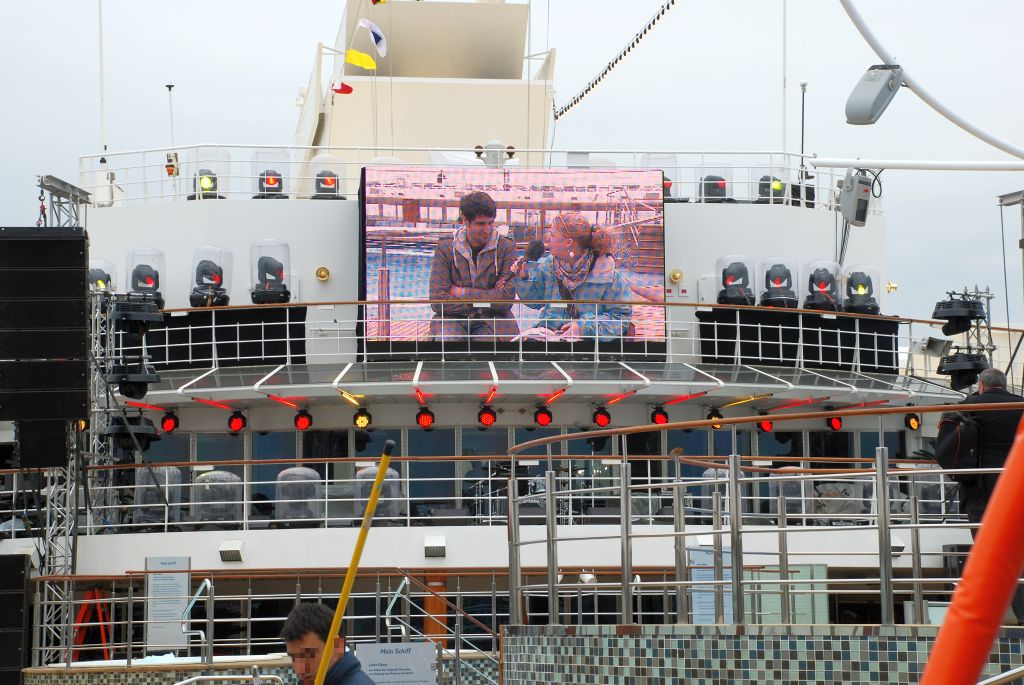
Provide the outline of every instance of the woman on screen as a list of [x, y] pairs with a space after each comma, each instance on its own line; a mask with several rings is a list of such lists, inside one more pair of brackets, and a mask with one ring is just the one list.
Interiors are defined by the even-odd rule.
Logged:
[[[528, 307], [541, 310], [536, 327], [550, 332], [562, 339], [598, 339], [603, 341], [626, 336], [631, 326], [632, 306], [621, 303], [631, 300], [629, 284], [617, 268], [614, 256], [617, 236], [612, 229], [594, 227], [580, 212], [558, 214], [553, 221], [549, 233], [549, 254], [534, 261], [537, 250], [528, 250], [525, 261], [515, 273], [515, 286], [517, 294], [521, 300], [539, 300], [547, 302], [523, 303]], [[567, 305], [554, 302], [567, 301]]]

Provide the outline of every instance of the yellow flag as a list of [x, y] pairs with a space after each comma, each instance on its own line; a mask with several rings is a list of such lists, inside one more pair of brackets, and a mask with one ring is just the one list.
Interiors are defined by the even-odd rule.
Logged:
[[370, 70], [375, 70], [377, 65], [375, 61], [370, 55], [353, 49], [348, 49], [345, 54], [345, 62]]

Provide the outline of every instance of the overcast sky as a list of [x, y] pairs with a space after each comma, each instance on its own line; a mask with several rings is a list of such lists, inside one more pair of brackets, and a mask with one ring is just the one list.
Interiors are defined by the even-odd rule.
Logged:
[[[343, 13], [343, 2], [322, 0], [104, 0], [108, 145], [113, 151], [169, 145], [167, 82], [174, 82], [176, 143], [291, 144], [298, 112], [294, 104], [298, 87], [308, 81], [318, 40], [332, 45]], [[604, 84], [557, 124], [554, 145], [561, 149], [773, 150], [781, 148], [781, 0], [681, 0]], [[100, 150], [97, 2], [93, 0], [1, 0], [0, 9], [1, 102], [0, 225], [33, 225], [37, 214], [35, 175], [47, 172], [77, 183], [77, 156]], [[789, 149], [799, 147], [799, 80], [807, 79], [807, 150], [823, 156], [904, 159], [1011, 159], [946, 122], [908, 91], [900, 92], [879, 123], [870, 127], [847, 126], [843, 112], [847, 96], [867, 66], [878, 62], [835, 0], [788, 0]], [[1024, 3], [1004, 0], [968, 3], [943, 0], [857, 0], [857, 5], [879, 38], [913, 76], [954, 111], [1003, 138], [1024, 146], [1024, 119], [1016, 72], [1024, 57], [1019, 31], [1024, 22]], [[899, 282], [892, 313], [925, 317], [947, 288], [990, 284], [996, 292], [994, 324], [1006, 320], [997, 195], [1024, 188], [1024, 173], [884, 172], [890, 271], [881, 278]], [[557, 47], [556, 102], [563, 103], [605, 65], [660, 6], [661, 0], [549, 0], [533, 0], [532, 52]], [[1023, 322], [1019, 209], [1005, 212], [1011, 319]]]

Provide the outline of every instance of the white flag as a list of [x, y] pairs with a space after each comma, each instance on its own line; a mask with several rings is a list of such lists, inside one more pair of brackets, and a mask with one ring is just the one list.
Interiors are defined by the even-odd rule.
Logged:
[[368, 30], [375, 45], [376, 50], [380, 57], [385, 57], [387, 52], [387, 45], [385, 37], [380, 28], [374, 23], [368, 19], [363, 18], [358, 21], [358, 25]]

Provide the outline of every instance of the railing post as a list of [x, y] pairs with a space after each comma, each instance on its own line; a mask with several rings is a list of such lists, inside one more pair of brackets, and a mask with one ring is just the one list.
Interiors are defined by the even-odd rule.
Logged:
[[789, 582], [790, 577], [788, 553], [787, 516], [785, 497], [780, 489], [777, 499], [778, 522], [779, 536], [778, 542], [779, 554], [779, 577], [782, 582], [781, 587], [781, 623], [787, 625], [791, 623], [791, 590]]
[[521, 578], [519, 539], [519, 527], [518, 506], [516, 501], [515, 478], [511, 476], [508, 480], [507, 495], [507, 510], [509, 555], [508, 578], [509, 606], [509, 623], [513, 625], [522, 625], [522, 620], [520, 594]]
[[631, 464], [627, 461], [623, 461], [620, 465], [620, 522], [621, 526], [620, 535], [621, 597], [621, 619], [623, 625], [633, 624], [632, 560], [631, 551], [631, 500], [629, 487], [631, 480]]
[[884, 446], [879, 446], [875, 452], [876, 488], [875, 492], [878, 535], [879, 579], [881, 625], [893, 625], [892, 565], [890, 525], [890, 508], [888, 486], [888, 449]]
[[134, 582], [130, 578], [128, 581], [126, 631], [125, 639], [126, 651], [126, 666], [130, 667], [132, 663], [134, 636], [133, 616], [134, 606]]
[[733, 441], [733, 448], [729, 458], [729, 508], [730, 512], [729, 521], [731, 550], [730, 554], [731, 566], [731, 579], [733, 614], [733, 624], [742, 626], [745, 622], [745, 608], [743, 592], [743, 567], [742, 525], [743, 507], [741, 491], [739, 480], [741, 459], [736, 445], [737, 439], [735, 424], [732, 429]]
[[496, 579], [493, 571], [492, 571], [491, 594], [491, 628], [494, 633], [491, 639], [491, 652], [498, 652], [497, 639], [498, 628], [497, 617], [497, 588]]
[[717, 624], [724, 624], [724, 588], [722, 584], [723, 578], [723, 555], [721, 534], [722, 516], [722, 494], [716, 489], [713, 495], [712, 523], [713, 527], [713, 564], [714, 584], [713, 588], [715, 604], [715, 619]]
[[687, 562], [686, 553], [684, 493], [681, 482], [677, 482], [673, 489], [674, 497], [673, 507], [675, 536], [674, 535], [674, 544], [677, 623], [689, 623], [689, 586], [684, 584], [689, 582], [690, 578]]
[[456, 598], [455, 635], [455, 648], [454, 681], [454, 685], [461, 685], [461, 673], [462, 669], [461, 658], [461, 645], [463, 629], [461, 586], [460, 581], [457, 577]]
[[556, 513], [555, 506], [556, 471], [545, 471], [545, 483], [547, 550], [547, 581], [549, 625], [559, 625], [558, 577]]
[[215, 591], [212, 579], [209, 583], [206, 605], [206, 617], [207, 627], [204, 663], [208, 664], [212, 664], [213, 660], [214, 632], [215, 628], [214, 615]]
[[923, 592], [921, 584], [922, 574], [922, 568], [920, 552], [919, 509], [919, 499], [916, 494], [911, 494], [911, 529], [910, 533], [911, 541], [912, 568], [913, 614], [914, 623], [920, 625], [925, 623]]

